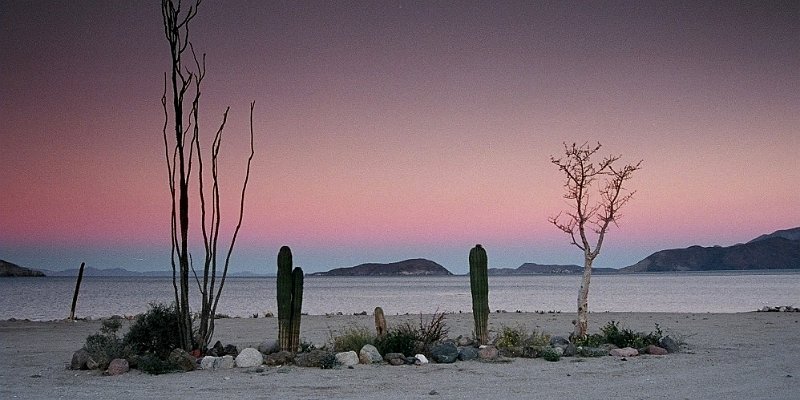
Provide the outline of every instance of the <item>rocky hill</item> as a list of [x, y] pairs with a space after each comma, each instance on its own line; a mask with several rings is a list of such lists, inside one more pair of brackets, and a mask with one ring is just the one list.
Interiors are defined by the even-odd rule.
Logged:
[[438, 263], [425, 259], [410, 259], [408, 260], [391, 263], [368, 263], [359, 265], [352, 267], [336, 268], [326, 272], [320, 272], [309, 274], [311, 276], [417, 276], [447, 276], [453, 274]]
[[[525, 263], [515, 269], [509, 268], [491, 268], [488, 270], [488, 274], [494, 276], [523, 275], [541, 275], [564, 274], [578, 274], [582, 273], [584, 268], [582, 266], [574, 265], [545, 265], [534, 263]], [[593, 268], [593, 273], [614, 273], [618, 270], [611, 268]]]
[[39, 271], [26, 268], [4, 260], [0, 260], [0, 277], [43, 277], [46, 275]]
[[800, 269], [800, 240], [793, 240], [800, 228], [795, 228], [760, 236], [747, 243], [724, 247], [717, 246], [711, 247], [692, 246], [688, 248], [664, 250], [655, 253], [635, 264], [621, 269], [620, 272], [647, 272], [745, 270], [786, 269]]

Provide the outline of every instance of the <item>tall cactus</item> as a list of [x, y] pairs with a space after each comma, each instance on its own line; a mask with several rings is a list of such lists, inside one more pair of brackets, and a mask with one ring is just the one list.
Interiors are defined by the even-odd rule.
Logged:
[[300, 346], [300, 328], [302, 308], [303, 286], [304, 275], [303, 270], [299, 267], [295, 267], [292, 272], [292, 292], [291, 315], [291, 337], [290, 339], [291, 351], [296, 351]]
[[292, 255], [289, 246], [282, 246], [278, 254], [277, 263], [278, 267], [277, 278], [277, 291], [278, 325], [279, 330], [278, 339], [279, 344], [282, 350], [295, 352], [299, 346], [300, 317], [302, 306], [303, 278], [303, 273], [302, 269], [298, 267], [292, 270]]
[[470, 280], [472, 300], [473, 314], [475, 326], [475, 333], [481, 345], [488, 343], [488, 317], [489, 313], [488, 298], [488, 259], [485, 251], [479, 243], [470, 252], [469, 256], [470, 272]]

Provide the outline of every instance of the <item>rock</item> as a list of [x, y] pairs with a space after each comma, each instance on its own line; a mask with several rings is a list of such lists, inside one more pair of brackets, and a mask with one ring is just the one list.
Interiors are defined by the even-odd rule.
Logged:
[[229, 344], [224, 347], [224, 354], [222, 354], [222, 356], [229, 355], [234, 357], [234, 358], [238, 356], [239, 352], [237, 347], [235, 345]]
[[578, 347], [576, 354], [583, 357], [601, 357], [609, 355], [609, 350], [603, 348], [591, 347]]
[[336, 361], [339, 364], [346, 367], [355, 365], [359, 363], [359, 357], [355, 351], [349, 351], [345, 352], [340, 352], [335, 355]]
[[570, 344], [569, 340], [563, 337], [559, 336], [552, 336], [550, 340], [550, 346], [555, 347], [565, 348], [566, 346]]
[[451, 341], [446, 341], [435, 345], [431, 350], [432, 359], [438, 363], [452, 363], [457, 361], [459, 355], [459, 351], [455, 344]]
[[415, 360], [414, 364], [417, 365], [421, 365], [428, 364], [429, 362], [427, 358], [422, 354], [417, 354], [414, 356]]
[[384, 356], [385, 362], [386, 360], [389, 364], [397, 366], [398, 365], [403, 365], [407, 363], [406, 358], [403, 354], [399, 353], [388, 353]]
[[214, 365], [214, 369], [231, 369], [235, 367], [235, 358], [230, 355], [226, 355], [216, 359]]
[[111, 376], [120, 375], [129, 372], [129, 365], [128, 361], [124, 359], [116, 358], [111, 361], [105, 373], [107, 375]]
[[243, 368], [247, 368], [260, 366], [264, 361], [263, 355], [255, 348], [244, 348], [238, 355], [235, 359], [235, 363], [236, 367]]
[[275, 353], [281, 350], [278, 344], [277, 340], [272, 339], [270, 340], [266, 340], [259, 344], [257, 349], [263, 354], [267, 355]]
[[91, 357], [87, 360], [86, 365], [87, 369], [94, 370], [99, 368], [100, 366], [100, 364], [92, 358]]
[[669, 336], [664, 336], [659, 342], [659, 347], [666, 349], [670, 353], [675, 353], [680, 352], [680, 346], [678, 342]]
[[224, 347], [220, 341], [217, 341], [207, 352], [206, 354], [211, 356], [218, 357], [225, 355], [225, 351]]
[[291, 364], [294, 360], [294, 356], [291, 352], [285, 351], [278, 351], [278, 352], [270, 354], [265, 357], [265, 364], [271, 366], [284, 365]]
[[321, 368], [325, 365], [327, 360], [332, 353], [324, 350], [319, 349], [315, 349], [310, 351], [297, 354], [294, 359], [295, 365], [302, 367], [308, 367]]
[[359, 359], [362, 364], [380, 363], [384, 360], [376, 347], [370, 344], [365, 344], [361, 349], [359, 353]]
[[196, 359], [189, 353], [182, 349], [177, 348], [172, 350], [168, 357], [168, 361], [179, 369], [185, 372], [194, 370], [196, 367]]
[[458, 347], [458, 359], [462, 361], [474, 360], [474, 359], [478, 358], [478, 349], [469, 345], [468, 347]]
[[576, 355], [577, 351], [577, 347], [574, 343], [570, 343], [563, 347], [558, 347], [563, 349], [563, 351], [562, 356], [567, 357], [572, 357]]
[[509, 346], [507, 347], [503, 347], [499, 349], [499, 354], [505, 357], [522, 357], [524, 353], [524, 348], [520, 346]]
[[668, 351], [665, 349], [661, 347], [653, 345], [650, 345], [646, 347], [644, 352], [648, 354], [655, 355], [667, 355]]
[[87, 366], [87, 362], [92, 359], [89, 353], [86, 349], [82, 348], [73, 353], [70, 365], [70, 369], [75, 370], [80, 370], [89, 369]]
[[472, 338], [461, 336], [460, 336], [456, 339], [456, 343], [458, 347], [465, 347], [474, 346], [475, 342]]
[[200, 369], [205, 370], [213, 370], [214, 368], [215, 363], [218, 358], [213, 356], [206, 356], [201, 359], [200, 364]]
[[484, 360], [494, 360], [498, 358], [499, 354], [498, 349], [494, 346], [480, 346], [478, 353], [479, 359]]
[[612, 349], [609, 351], [609, 355], [617, 357], [629, 357], [638, 356], [639, 354], [638, 350], [635, 349], [630, 347], [627, 347], [623, 348]]

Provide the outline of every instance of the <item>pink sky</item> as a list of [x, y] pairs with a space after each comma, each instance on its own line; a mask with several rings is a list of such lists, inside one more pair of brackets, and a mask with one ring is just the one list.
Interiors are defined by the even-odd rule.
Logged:
[[[664, 248], [741, 243], [764, 233], [800, 225], [800, 134], [800, 5], [772, 3], [741, 6], [724, 2], [699, 5], [655, 2], [525, 5], [461, 4], [457, 6], [404, 2], [318, 3], [207, 2], [203, 4], [190, 33], [196, 47], [209, 54], [203, 101], [204, 127], [210, 136], [226, 105], [231, 107], [223, 158], [228, 223], [233, 224], [236, 198], [246, 156], [248, 103], [255, 99], [256, 157], [234, 269], [273, 272], [276, 250], [285, 243], [294, 249], [296, 262], [310, 271], [419, 257], [434, 259], [454, 272], [466, 272], [469, 247], [483, 243], [494, 267], [515, 267], [523, 263], [582, 263], [581, 253], [546, 219], [564, 208], [562, 178], [548, 158], [562, 152], [562, 142], [601, 141], [604, 153], [622, 154], [624, 162], [645, 161], [629, 186], [637, 191], [619, 227], [611, 231], [596, 266], [624, 267]], [[119, 266], [142, 270], [168, 268], [169, 202], [162, 145], [160, 96], [169, 58], [157, 4], [77, 2], [36, 4], [15, 2], [0, 4], [0, 150], [0, 183], [4, 193], [0, 208], [0, 258], [27, 266], [54, 269], [74, 268], [82, 261], [99, 268]]]

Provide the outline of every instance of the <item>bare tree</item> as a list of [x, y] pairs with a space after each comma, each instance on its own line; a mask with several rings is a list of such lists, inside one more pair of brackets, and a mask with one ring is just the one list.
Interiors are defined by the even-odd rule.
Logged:
[[[611, 224], [616, 225], [621, 217], [619, 210], [631, 199], [635, 192], [627, 192], [623, 185], [631, 178], [633, 173], [641, 168], [642, 161], [632, 164], [627, 164], [620, 168], [614, 166], [621, 156], [607, 156], [596, 164], [591, 159], [601, 147], [600, 143], [593, 147], [585, 143], [579, 146], [574, 143], [570, 145], [564, 144], [565, 156], [561, 158], [551, 157], [551, 161], [566, 175], [564, 198], [568, 200], [571, 209], [548, 219], [555, 226], [570, 236], [571, 243], [584, 252], [584, 270], [578, 297], [577, 320], [575, 324], [574, 337], [585, 337], [588, 329], [588, 294], [593, 262], [599, 254], [606, 234]], [[595, 202], [590, 201], [590, 194], [595, 189], [599, 197]], [[597, 183], [598, 179], [602, 179], [602, 183]]]
[[[172, 67], [169, 81], [165, 73], [165, 84], [162, 102], [164, 117], [163, 136], [172, 202], [171, 213], [171, 234], [173, 282], [176, 308], [180, 319], [178, 332], [182, 349], [206, 348], [213, 335], [214, 327], [214, 317], [227, 274], [231, 255], [242, 223], [246, 191], [254, 151], [253, 115], [254, 103], [250, 103], [250, 152], [241, 192], [238, 219], [218, 278], [218, 247], [221, 219], [218, 158], [224, 130], [230, 108], [226, 108], [211, 145], [211, 178], [210, 207], [207, 202], [203, 165], [203, 150], [199, 126], [201, 87], [205, 74], [205, 53], [199, 60], [188, 38], [190, 22], [196, 15], [201, 0], [197, 0], [185, 12], [181, 11], [181, 1], [162, 0], [162, 12], [165, 35], [170, 45]], [[189, 249], [190, 198], [189, 186], [197, 180], [201, 228], [205, 253], [201, 279], [194, 267]], [[193, 330], [189, 288], [190, 269], [194, 276], [201, 298], [198, 327]], [[188, 49], [192, 57], [193, 68], [185, 66], [182, 58]], [[168, 134], [171, 110], [175, 136]], [[183, 108], [188, 95], [192, 102], [188, 112]], [[172, 107], [168, 107], [168, 86], [171, 90]], [[194, 161], [198, 168], [196, 176], [191, 175]]]

